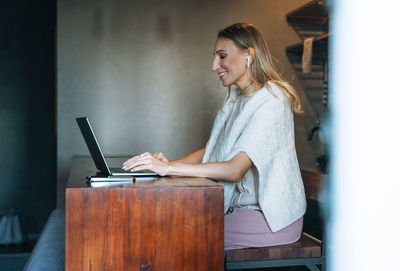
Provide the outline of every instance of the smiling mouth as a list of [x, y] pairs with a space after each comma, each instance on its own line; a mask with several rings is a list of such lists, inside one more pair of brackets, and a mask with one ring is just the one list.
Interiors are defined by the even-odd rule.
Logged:
[[219, 77], [221, 78], [227, 74], [227, 72], [221, 72], [223, 73], [218, 73]]

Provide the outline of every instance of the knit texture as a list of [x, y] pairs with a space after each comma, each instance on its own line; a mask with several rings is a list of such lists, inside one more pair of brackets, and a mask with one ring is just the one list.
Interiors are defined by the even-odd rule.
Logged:
[[[246, 153], [257, 169], [259, 185], [258, 191], [259, 205], [272, 231], [275, 232], [291, 224], [304, 215], [306, 207], [305, 195], [294, 143], [294, 132], [293, 115], [286, 98], [280, 89], [274, 83], [269, 83], [272, 93], [264, 87], [254, 93], [238, 115], [223, 140], [218, 153], [218, 162], [228, 161], [241, 152]], [[203, 163], [209, 162], [219, 134], [223, 129], [235, 101], [240, 94], [240, 90], [233, 90], [229, 98], [218, 112], [214, 124], [209, 141], [206, 146]], [[228, 210], [236, 183], [220, 181], [224, 188], [225, 212]]]

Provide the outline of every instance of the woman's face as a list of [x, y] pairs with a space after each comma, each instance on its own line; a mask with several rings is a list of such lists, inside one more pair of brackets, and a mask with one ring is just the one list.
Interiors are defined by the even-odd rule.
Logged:
[[236, 46], [232, 40], [224, 38], [218, 38], [216, 42], [214, 55], [214, 59], [212, 67], [213, 71], [218, 73], [220, 79], [225, 87], [233, 84], [237, 85], [240, 89], [244, 89], [247, 85], [249, 81], [249, 70], [247, 67], [247, 60], [248, 52], [241, 50]]

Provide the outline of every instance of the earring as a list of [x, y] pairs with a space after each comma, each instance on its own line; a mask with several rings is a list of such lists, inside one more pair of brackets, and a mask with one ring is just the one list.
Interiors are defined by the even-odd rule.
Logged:
[[247, 67], [250, 67], [250, 64], [251, 56], [247, 56]]

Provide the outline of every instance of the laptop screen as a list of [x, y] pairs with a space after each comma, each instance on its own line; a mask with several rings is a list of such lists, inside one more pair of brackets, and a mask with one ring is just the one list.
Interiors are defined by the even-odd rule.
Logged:
[[76, 120], [83, 136], [96, 167], [101, 173], [107, 176], [108, 176], [112, 175], [108, 167], [105, 159], [99, 145], [97, 141], [94, 133], [87, 117], [79, 117], [81, 118], [76, 118]]

